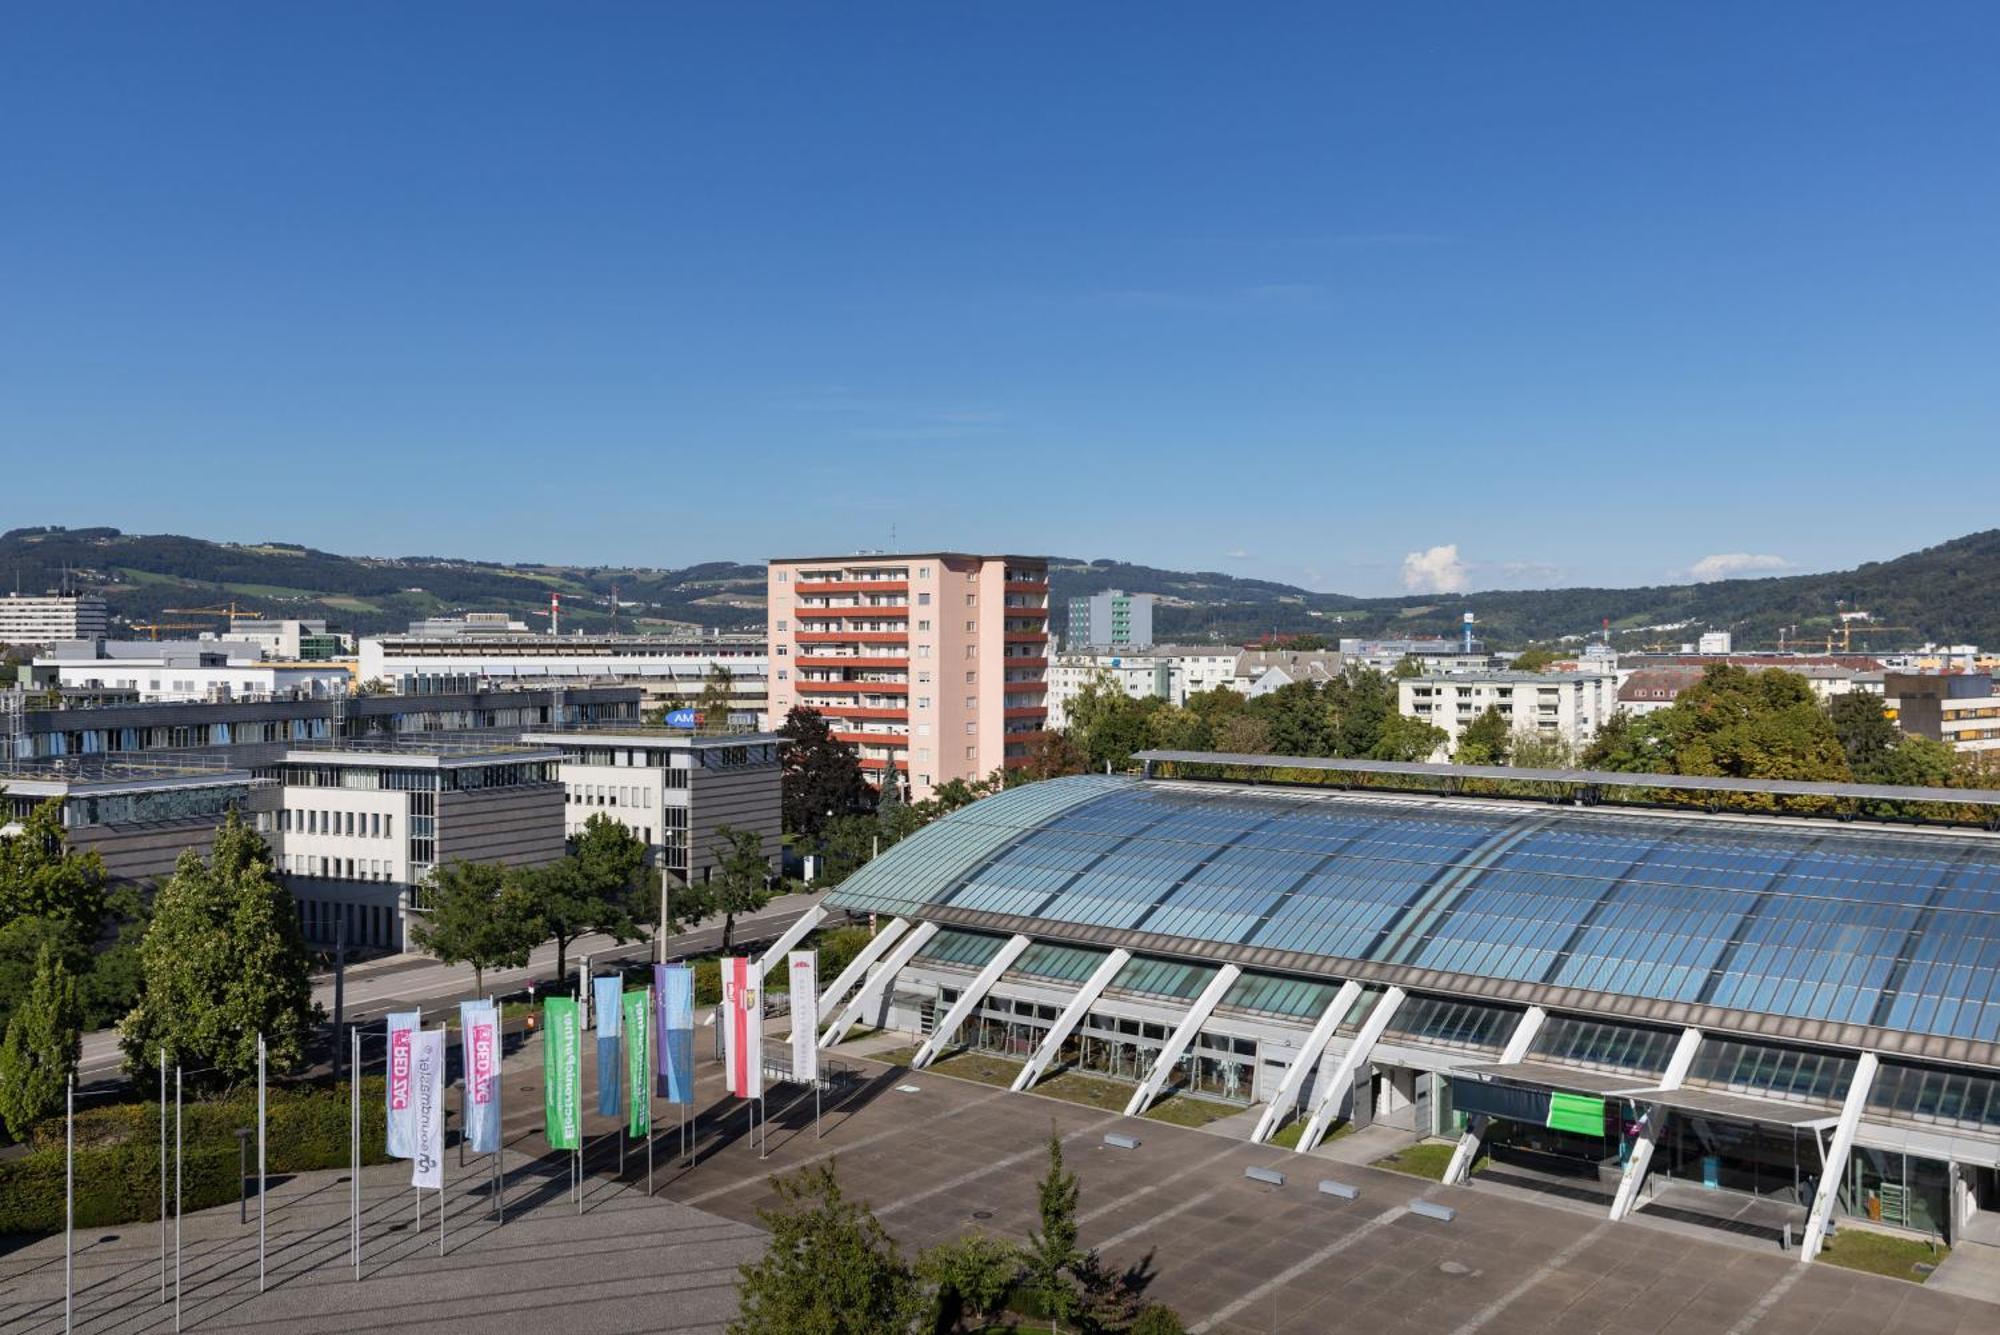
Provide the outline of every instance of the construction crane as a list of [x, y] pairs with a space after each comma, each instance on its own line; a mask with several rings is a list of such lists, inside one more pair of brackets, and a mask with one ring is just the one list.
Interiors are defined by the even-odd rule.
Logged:
[[130, 629], [150, 632], [149, 638], [156, 642], [159, 638], [159, 632], [163, 630], [202, 630], [208, 628], [202, 623], [127, 623]]
[[168, 608], [162, 610], [172, 614], [192, 614], [222, 616], [227, 617], [231, 630], [239, 617], [255, 618], [264, 615], [259, 611], [241, 606], [233, 600], [227, 606], [221, 607], [189, 608]]

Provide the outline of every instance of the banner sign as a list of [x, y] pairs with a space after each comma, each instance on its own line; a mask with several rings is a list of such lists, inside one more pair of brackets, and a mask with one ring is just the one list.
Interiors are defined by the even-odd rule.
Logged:
[[816, 1082], [818, 1075], [816, 950], [791, 951], [788, 957], [792, 1048], [792, 1079], [802, 1083]]
[[412, 1091], [412, 1057], [413, 1035], [421, 1028], [421, 1010], [390, 1013], [386, 1018], [387, 1053], [386, 1105], [387, 1109], [386, 1137], [388, 1154], [395, 1158], [413, 1158], [415, 1151]]
[[738, 1098], [754, 1099], [762, 1096], [762, 1007], [761, 980], [752, 961], [746, 957], [736, 956], [722, 959], [724, 1042], [728, 1092]]
[[617, 1117], [622, 1100], [619, 1046], [622, 982], [618, 974], [599, 975], [593, 979], [594, 1010], [597, 1023], [596, 1063], [598, 1095], [598, 1112], [599, 1116]]
[[467, 1147], [476, 1153], [496, 1153], [500, 1148], [501, 1102], [500, 1066], [502, 1053], [499, 1012], [492, 1003], [484, 1001], [461, 1002], [461, 1059], [464, 1070], [464, 1131]]
[[442, 1025], [436, 1030], [416, 1030], [412, 1044], [412, 1103], [415, 1152], [412, 1158], [411, 1186], [442, 1190], [442, 1169], [444, 1154], [445, 1029]]
[[694, 971], [690, 965], [655, 965], [655, 1001], [658, 1017], [658, 1053], [659, 1093], [667, 1102], [677, 1105], [691, 1105], [694, 1101]]
[[581, 1076], [577, 1006], [573, 999], [560, 997], [546, 999], [543, 1006], [545, 1117], [545, 1134], [551, 1149], [570, 1150], [581, 1148]]
[[1605, 1101], [1600, 1097], [1556, 1092], [1551, 1095], [1550, 1106], [1546, 1124], [1549, 1128], [1587, 1136], [1602, 1137], [1605, 1133]]
[[692, 708], [678, 708], [666, 712], [664, 716], [664, 727], [680, 729], [693, 729], [699, 725], [700, 715], [698, 711]]
[[623, 1025], [627, 1063], [626, 1080], [629, 1106], [628, 1129], [633, 1137], [650, 1134], [652, 1091], [652, 1047], [649, 1040], [651, 1001], [651, 989], [627, 990], [623, 995]]

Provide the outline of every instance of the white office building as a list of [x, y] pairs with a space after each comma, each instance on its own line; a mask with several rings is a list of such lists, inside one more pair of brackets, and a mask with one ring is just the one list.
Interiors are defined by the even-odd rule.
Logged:
[[85, 640], [62, 643], [33, 661], [37, 677], [51, 677], [59, 689], [133, 691], [141, 703], [287, 699], [330, 699], [347, 693], [353, 684], [348, 665], [338, 662], [303, 663], [264, 661], [261, 646], [233, 641], [133, 641]]
[[1150, 594], [1129, 594], [1122, 590], [1114, 589], [1068, 599], [1065, 647], [1075, 652], [1094, 648], [1141, 649], [1152, 646], [1154, 596]]
[[51, 645], [64, 641], [105, 637], [110, 629], [106, 600], [94, 595], [29, 596], [10, 594], [0, 597], [0, 645]]
[[1514, 733], [1560, 738], [1577, 748], [1585, 746], [1618, 706], [1618, 676], [1612, 672], [1539, 673], [1494, 671], [1483, 673], [1428, 674], [1399, 681], [1399, 711], [1445, 730], [1446, 738], [1436, 756], [1445, 759], [1456, 746], [1463, 730], [1492, 707], [1511, 723]]

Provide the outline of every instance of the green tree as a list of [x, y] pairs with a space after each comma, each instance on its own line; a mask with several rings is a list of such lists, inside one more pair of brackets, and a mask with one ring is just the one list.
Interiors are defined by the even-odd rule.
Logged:
[[156, 899], [153, 921], [141, 948], [145, 992], [120, 1027], [127, 1068], [135, 1073], [152, 1070], [163, 1046], [169, 1062], [212, 1070], [215, 1083], [236, 1082], [255, 1074], [257, 1035], [265, 1037], [273, 1070], [286, 1073], [303, 1065], [309, 1033], [322, 1014], [311, 998], [310, 963], [292, 896], [275, 878], [268, 849], [262, 838], [233, 811], [218, 830], [207, 861], [192, 849], [184, 852]]
[[732, 950], [736, 916], [753, 912], [765, 905], [771, 897], [769, 861], [764, 852], [762, 837], [756, 832], [724, 825], [717, 828], [713, 847], [716, 863], [713, 873], [701, 890], [709, 912], [722, 914], [724, 921], [720, 951], [727, 956]]
[[[1522, 731], [1513, 737], [1508, 763], [1514, 767], [1524, 769], [1565, 769], [1577, 767], [1578, 761], [1575, 746], [1557, 732]], [[1625, 715], [1613, 714], [1614, 719]]]
[[1538, 646], [1532, 646], [1517, 654], [1509, 665], [1511, 669], [1524, 672], [1543, 672], [1559, 659], [1557, 654], [1549, 648]]
[[52, 943], [45, 943], [38, 959], [31, 989], [6, 1026], [4, 1041], [0, 1041], [0, 1119], [15, 1140], [24, 1140], [29, 1127], [64, 1107], [66, 1085], [79, 1059], [82, 1016], [77, 981]]
[[1015, 1246], [977, 1230], [934, 1246], [919, 1254], [915, 1269], [918, 1277], [931, 1287], [937, 1309], [935, 1325], [954, 1330], [965, 1317], [997, 1318], [1021, 1271], [1021, 1254]]
[[[579, 835], [572, 839], [566, 857], [552, 864], [516, 871], [515, 878], [545, 939], [553, 936], [557, 946], [557, 977], [566, 977], [568, 948], [582, 936], [603, 932], [621, 944], [642, 935], [642, 926], [657, 919], [654, 873], [647, 866], [647, 847], [626, 827], [600, 813], [592, 815]], [[653, 924], [665, 932], [672, 924]]]
[[1083, 755], [1091, 773], [1109, 768], [1118, 772], [1132, 767], [1132, 755], [1148, 745], [1148, 718], [1163, 703], [1154, 698], [1138, 699], [1129, 696], [1109, 672], [1100, 672], [1088, 681], [1067, 705], [1069, 739]]
[[1130, 1328], [1128, 1335], [1185, 1335], [1186, 1327], [1175, 1310], [1160, 1304], [1152, 1304], [1143, 1309]]
[[789, 741], [782, 755], [782, 801], [784, 830], [812, 841], [820, 839], [828, 825], [839, 817], [870, 809], [870, 791], [853, 746], [834, 737], [824, 716], [807, 706], [795, 706], [777, 731]]
[[434, 871], [428, 889], [428, 910], [411, 926], [411, 942], [447, 964], [468, 964], [475, 969], [475, 992], [484, 995], [483, 973], [486, 968], [523, 967], [545, 935], [531, 896], [501, 864], [456, 860]]
[[60, 932], [65, 949], [86, 950], [95, 943], [101, 931], [107, 907], [107, 877], [101, 860], [95, 851], [79, 854], [70, 848], [62, 825], [62, 802], [51, 799], [32, 808], [17, 834], [0, 836], [0, 928], [26, 916], [44, 919]]
[[1027, 761], [1025, 765], [1002, 771], [1002, 786], [1013, 786], [1023, 782], [1032, 782], [1084, 772], [1087, 762], [1085, 755], [1064, 733], [1049, 728], [1033, 733], [1027, 744]]
[[770, 1179], [779, 1204], [758, 1212], [770, 1239], [760, 1259], [740, 1267], [739, 1312], [728, 1328], [731, 1335], [891, 1335], [911, 1329], [922, 1313], [922, 1298], [913, 1274], [871, 1211], [845, 1197], [831, 1161]]
[[1086, 1258], [1077, 1246], [1078, 1228], [1076, 1217], [1080, 1188], [1076, 1175], [1065, 1170], [1061, 1137], [1052, 1125], [1048, 1142], [1048, 1166], [1038, 1186], [1039, 1229], [1032, 1231], [1023, 1258], [1027, 1284], [1051, 1319], [1051, 1330], [1056, 1330], [1058, 1321], [1074, 1314], [1080, 1302], [1075, 1275]]
[[719, 663], [712, 663], [705, 679], [703, 689], [697, 701], [698, 731], [703, 734], [714, 735], [726, 734], [732, 730], [730, 714], [734, 693], [734, 681], [727, 669]]
[[1452, 760], [1461, 765], [1506, 765], [1513, 743], [1513, 731], [1510, 719], [1496, 706], [1489, 706], [1479, 717], [1462, 729]]
[[1394, 713], [1383, 720], [1369, 754], [1372, 759], [1388, 761], [1419, 762], [1428, 760], [1446, 741], [1448, 735], [1444, 729], [1410, 716]]
[[1701, 679], [1679, 695], [1673, 705], [1632, 720], [1615, 714], [1592, 744], [1586, 764], [1619, 771], [1837, 782], [1852, 778], [1842, 744], [1826, 711], [1819, 706], [1807, 681], [1797, 674], [1775, 669], [1752, 671], [1732, 665], [1708, 666]]

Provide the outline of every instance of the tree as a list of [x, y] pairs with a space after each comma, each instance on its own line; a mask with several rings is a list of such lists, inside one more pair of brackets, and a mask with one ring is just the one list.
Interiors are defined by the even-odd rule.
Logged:
[[1708, 666], [1701, 679], [1681, 694], [1672, 705], [1634, 720], [1613, 715], [1592, 745], [1585, 762], [1593, 767], [1638, 772], [1838, 782], [1853, 776], [1829, 715], [1817, 703], [1806, 680], [1797, 674], [1775, 669], [1752, 671], [1730, 664]]
[[721, 663], [712, 663], [697, 703], [698, 731], [709, 735], [727, 734], [731, 729], [731, 706], [734, 696], [734, 679]]
[[1833, 698], [1828, 710], [1829, 718], [1851, 771], [1858, 781], [1875, 782], [1873, 775], [1884, 758], [1895, 749], [1902, 734], [1886, 714], [1880, 697], [1858, 691], [1851, 691]]
[[1090, 771], [1130, 769], [1133, 754], [1148, 745], [1148, 717], [1163, 704], [1155, 698], [1136, 699], [1127, 694], [1109, 672], [1100, 672], [1087, 681], [1067, 706], [1069, 739], [1082, 754]]
[[1063, 732], [1046, 729], [1031, 734], [1027, 746], [1027, 761], [1025, 765], [1002, 771], [1002, 786], [1011, 786], [1085, 772], [1087, 761], [1085, 755]]
[[1186, 1327], [1175, 1310], [1160, 1304], [1152, 1304], [1145, 1308], [1131, 1326], [1128, 1335], [1185, 1335]]
[[1558, 660], [1555, 652], [1545, 647], [1532, 646], [1517, 654], [1509, 665], [1512, 670], [1527, 672], [1542, 672]]
[[469, 964], [475, 969], [475, 992], [484, 995], [483, 973], [486, 968], [524, 967], [534, 947], [546, 938], [531, 896], [501, 864], [457, 860], [434, 871], [428, 891], [428, 910], [411, 928], [412, 943], [448, 964]]
[[[566, 977], [568, 948], [577, 938], [594, 933], [608, 934], [621, 944], [641, 935], [641, 925], [652, 922], [657, 916], [654, 874], [646, 865], [648, 848], [622, 824], [599, 813], [591, 815], [582, 832], [570, 841], [569, 853], [558, 862], [514, 873], [543, 937], [554, 937], [557, 947], [556, 974]], [[661, 931], [671, 930], [671, 924], [655, 924]]]
[[829, 823], [838, 817], [870, 809], [870, 793], [853, 746], [834, 737], [825, 718], [810, 707], [795, 706], [777, 731], [790, 742], [784, 749], [782, 763], [782, 792], [783, 824], [786, 831], [815, 841], [821, 837]]
[[52, 943], [45, 943], [39, 955], [31, 989], [6, 1026], [4, 1042], [0, 1042], [0, 1119], [14, 1139], [23, 1141], [30, 1126], [64, 1107], [66, 1085], [79, 1059], [82, 1016], [77, 981]]
[[106, 872], [96, 851], [79, 854], [70, 849], [62, 822], [62, 802], [52, 799], [33, 808], [15, 835], [0, 836], [0, 928], [26, 916], [46, 919], [60, 932], [66, 949], [87, 950], [99, 937], [107, 907]]
[[770, 900], [770, 865], [763, 849], [762, 835], [724, 825], [717, 828], [713, 848], [716, 859], [714, 871], [703, 889], [709, 912], [722, 914], [724, 919], [721, 949], [725, 956], [732, 951], [735, 920], [738, 915], [756, 911]]
[[937, 1326], [954, 1330], [964, 1316], [998, 1317], [1021, 1271], [1021, 1257], [1017, 1248], [978, 1230], [938, 1244], [921, 1253], [915, 1267], [917, 1275], [933, 1289]]
[[1023, 1258], [1027, 1284], [1051, 1319], [1051, 1330], [1056, 1330], [1058, 1320], [1072, 1315], [1080, 1303], [1075, 1276], [1084, 1258], [1077, 1245], [1078, 1231], [1076, 1216], [1080, 1187], [1075, 1173], [1065, 1172], [1061, 1137], [1052, 1125], [1048, 1142], [1048, 1166], [1038, 1186], [1039, 1229], [1032, 1231]]
[[909, 1330], [922, 1314], [922, 1302], [914, 1276], [871, 1211], [845, 1198], [831, 1161], [770, 1179], [780, 1203], [758, 1212], [770, 1239], [761, 1259], [741, 1266], [739, 1314], [727, 1327], [731, 1335], [888, 1335]]
[[1453, 757], [1454, 763], [1465, 765], [1505, 765], [1514, 739], [1511, 721], [1495, 706], [1489, 706], [1479, 717], [1462, 729]]
[[292, 896], [274, 877], [270, 854], [262, 838], [232, 810], [218, 830], [207, 861], [194, 850], [185, 851], [156, 898], [153, 922], [141, 948], [145, 992], [120, 1027], [128, 1071], [151, 1071], [163, 1046], [169, 1062], [212, 1071], [215, 1082], [241, 1081], [255, 1073], [257, 1036], [265, 1037], [272, 1068], [283, 1073], [302, 1066], [311, 1029], [322, 1014], [311, 998], [310, 963]]
[[1369, 755], [1374, 759], [1388, 761], [1419, 762], [1427, 760], [1446, 742], [1448, 735], [1443, 729], [1419, 719], [1395, 712], [1384, 719]]

